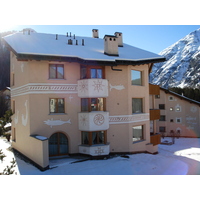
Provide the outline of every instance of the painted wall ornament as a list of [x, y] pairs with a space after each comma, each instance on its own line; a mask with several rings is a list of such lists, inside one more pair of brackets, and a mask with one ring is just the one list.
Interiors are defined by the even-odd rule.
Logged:
[[99, 91], [97, 92], [103, 91], [104, 85], [101, 83], [104, 81], [100, 80], [95, 80], [93, 81], [94, 83], [93, 87], [94, 85], [94, 91]]
[[46, 121], [44, 121], [45, 124], [50, 126], [52, 129], [53, 126], [57, 126], [65, 124], [71, 124], [71, 119], [70, 119], [67, 121], [62, 121], [61, 119], [59, 120], [53, 120], [53, 117], [50, 121], [49, 119]]
[[27, 102], [28, 102], [26, 99], [25, 104], [26, 112], [25, 116], [23, 113], [22, 116], [22, 123], [25, 127], [27, 125], [28, 119], [28, 109]]
[[19, 110], [17, 110], [17, 113], [15, 117], [14, 118], [15, 125], [18, 124], [19, 118]]
[[101, 126], [104, 122], [104, 116], [101, 114], [97, 114], [95, 115], [93, 120], [96, 125]]
[[126, 88], [124, 86], [120, 84], [121, 85], [112, 86], [110, 83], [110, 91], [113, 90], [111, 89], [122, 90]]

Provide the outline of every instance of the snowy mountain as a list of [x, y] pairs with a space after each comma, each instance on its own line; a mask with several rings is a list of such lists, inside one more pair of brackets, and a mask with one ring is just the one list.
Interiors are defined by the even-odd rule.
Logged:
[[154, 64], [152, 71], [150, 75], [150, 83], [154, 84], [159, 85], [165, 88], [174, 87], [200, 87], [200, 33], [200, 29], [195, 30], [197, 31], [192, 32], [174, 44], [160, 52], [159, 55], [165, 57], [167, 61], [162, 63], [158, 63]]

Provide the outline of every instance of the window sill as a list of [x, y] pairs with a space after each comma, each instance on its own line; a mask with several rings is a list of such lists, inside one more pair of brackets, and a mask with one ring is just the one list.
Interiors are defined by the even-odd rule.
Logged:
[[67, 113], [49, 113], [49, 115], [67, 115]]
[[65, 79], [50, 79], [50, 78], [47, 80], [67, 80]]
[[139, 142], [144, 142], [146, 140], [140, 140], [132, 142], [132, 144], [141, 143]]

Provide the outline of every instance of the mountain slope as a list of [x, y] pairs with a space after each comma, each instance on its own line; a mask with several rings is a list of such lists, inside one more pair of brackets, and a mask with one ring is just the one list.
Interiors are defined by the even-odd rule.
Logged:
[[174, 44], [162, 51], [159, 55], [164, 56], [167, 60], [166, 62], [154, 64], [152, 71], [150, 75], [150, 81], [152, 84], [156, 84], [161, 86], [165, 88], [174, 87], [200, 87], [200, 76], [199, 78], [200, 72], [200, 29], [195, 30], [197, 31], [192, 32]]

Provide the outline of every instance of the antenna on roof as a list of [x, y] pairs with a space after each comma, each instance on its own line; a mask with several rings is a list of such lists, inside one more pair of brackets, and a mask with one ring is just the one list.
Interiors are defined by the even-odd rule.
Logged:
[[75, 38], [75, 33], [74, 35], [74, 40]]
[[58, 40], [58, 34], [56, 34], [56, 40]]
[[67, 38], [68, 36], [68, 31], [66, 36]]
[[84, 46], [84, 39], [82, 39], [82, 46]]
[[70, 33], [70, 38], [71, 36], [71, 31]]
[[78, 40], [76, 40], [76, 45], [78, 45]]

